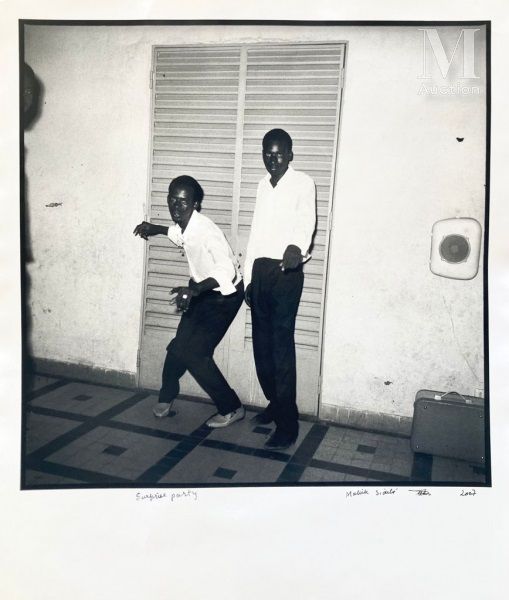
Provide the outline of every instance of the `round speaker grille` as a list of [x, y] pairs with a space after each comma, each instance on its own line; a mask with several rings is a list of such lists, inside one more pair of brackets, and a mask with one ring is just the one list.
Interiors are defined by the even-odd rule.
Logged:
[[440, 244], [439, 251], [442, 258], [449, 263], [458, 263], [466, 261], [470, 253], [470, 245], [467, 238], [461, 235], [453, 234], [445, 237]]

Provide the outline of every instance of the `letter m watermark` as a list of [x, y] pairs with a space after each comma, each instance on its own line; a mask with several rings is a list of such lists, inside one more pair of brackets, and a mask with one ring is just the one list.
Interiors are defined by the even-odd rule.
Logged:
[[477, 79], [480, 77], [475, 74], [475, 33], [480, 29], [462, 29], [460, 33], [450, 59], [448, 59], [441, 40], [436, 29], [431, 28], [418, 29], [423, 32], [423, 69], [419, 79], [430, 79], [431, 77], [428, 72], [427, 55], [427, 42], [428, 42], [443, 78], [446, 78], [461, 40], [463, 37], [463, 74], [461, 78], [466, 79]]

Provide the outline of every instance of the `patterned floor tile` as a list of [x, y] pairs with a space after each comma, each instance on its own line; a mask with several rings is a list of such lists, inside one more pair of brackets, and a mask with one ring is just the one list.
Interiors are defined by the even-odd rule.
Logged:
[[[208, 437], [209, 440], [213, 440], [250, 448], [263, 449], [265, 443], [268, 439], [271, 433], [275, 431], [275, 425], [263, 427], [263, 429], [268, 429], [270, 433], [258, 433], [254, 430], [260, 427], [256, 424], [251, 422], [251, 418], [256, 414], [247, 410], [246, 417], [241, 421], [236, 423], [229, 427], [214, 430]], [[312, 423], [301, 421], [299, 423], [299, 432], [297, 440], [293, 446], [284, 452], [289, 455], [295, 452], [311, 428]]]
[[[47, 457], [48, 461], [66, 466], [79, 468], [104, 474], [127, 478], [129, 474], [133, 473], [138, 476], [150, 467], [176, 446], [177, 442], [148, 436], [130, 432], [121, 431], [99, 426], [101, 437], [93, 431], [83, 436], [62, 449]], [[122, 453], [116, 455], [105, 451], [112, 446], [123, 449]]]
[[485, 474], [476, 472], [475, 465], [470, 465], [469, 463], [440, 457], [434, 457], [433, 461], [432, 476], [432, 481], [443, 482], [461, 482], [484, 483], [486, 479]]
[[322, 460], [332, 462], [334, 462], [334, 458], [336, 454], [337, 450], [337, 446], [328, 446], [322, 443], [318, 448], [314, 454], [313, 458], [318, 460]]
[[32, 378], [30, 387], [31, 391], [37, 391], [46, 386], [56, 382], [57, 378], [41, 375], [37, 375]]
[[151, 395], [115, 417], [115, 421], [183, 435], [188, 435], [194, 431], [216, 412], [215, 406], [211, 403], [206, 403], [198, 402], [187, 399], [177, 398], [171, 408], [172, 413], [175, 412], [175, 415], [162, 418], [155, 417], [153, 413], [153, 407], [158, 401], [157, 395]]
[[344, 481], [347, 482], [366, 483], [370, 482], [375, 483], [379, 483], [380, 481], [381, 480], [370, 478], [364, 477], [360, 477], [351, 475], [350, 476], [346, 476]]
[[319, 483], [326, 482], [342, 482], [345, 480], [346, 474], [332, 471], [329, 471], [312, 467], [307, 467], [299, 480], [301, 482], [305, 482], [310, 483], [315, 482]]
[[[408, 439], [350, 429], [334, 425], [328, 427], [324, 436], [324, 425], [313, 427], [313, 422], [301, 421], [298, 442], [286, 452], [267, 453], [262, 447], [275, 426], [261, 427], [249, 421], [256, 412], [248, 411], [244, 420], [224, 429], [207, 430], [205, 440], [203, 424], [215, 411], [214, 404], [178, 398], [172, 408], [177, 414], [159, 420], [151, 413], [158, 396], [152, 395], [141, 400], [108, 422], [99, 416], [101, 424], [76, 438], [72, 432], [81, 422], [46, 414], [28, 413], [26, 440], [28, 453], [36, 452], [48, 444], [54, 448], [46, 463], [37, 463], [40, 452], [33, 456], [26, 474], [26, 486], [78, 483], [78, 476], [91, 481], [90, 472], [103, 476], [119, 477], [131, 481], [141, 476], [172, 485], [199, 483], [226, 485], [233, 483], [272, 483], [278, 480], [289, 482], [374, 482], [375, 471], [404, 479], [410, 477], [414, 466], [414, 456]], [[31, 401], [30, 406], [71, 413], [81, 416], [86, 429], [94, 426], [94, 421], [88, 420], [132, 396], [136, 392], [80, 383], [70, 383], [44, 393], [43, 387], [59, 382], [56, 378], [37, 377], [34, 384], [43, 394]], [[430, 456], [429, 461], [433, 481], [484, 483], [486, 475], [481, 468], [459, 461]], [[74, 468], [88, 472], [73, 471], [73, 477], [66, 477], [66, 469]], [[59, 474], [48, 475], [42, 471], [51, 469]], [[309, 464], [312, 452], [317, 464]], [[175, 441], [169, 438], [175, 433]]]
[[344, 428], [334, 427], [329, 427], [327, 432], [323, 439], [322, 444], [323, 446], [337, 447], [344, 437], [346, 431]]
[[27, 426], [25, 451], [28, 454], [42, 447], [56, 438], [73, 429], [79, 425], [78, 422], [56, 417], [28, 413], [27, 418]]
[[[133, 395], [133, 391], [117, 389], [81, 383], [68, 383], [68, 384], [41, 396], [30, 402], [31, 407], [32, 406], [63, 411], [84, 416], [96, 416], [104, 411], [113, 407]], [[83, 396], [88, 396], [91, 398], [84, 401], [78, 399]]]
[[51, 474], [34, 470], [28, 469], [25, 476], [25, 485], [28, 486], [49, 485], [72, 484], [79, 484], [84, 483], [79, 480], [56, 475]]
[[[227, 485], [231, 483], [266, 483], [275, 482], [284, 468], [285, 463], [262, 458], [209, 448], [197, 447], [171, 470], [167, 475], [160, 479], [159, 483], [174, 483], [181, 484], [204, 483], [214, 483], [220, 485]], [[215, 474], [219, 468], [235, 472], [231, 479], [226, 479]]]

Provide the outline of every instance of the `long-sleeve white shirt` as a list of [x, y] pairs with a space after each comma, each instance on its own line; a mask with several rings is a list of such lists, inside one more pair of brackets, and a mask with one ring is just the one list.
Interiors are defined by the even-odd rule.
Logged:
[[223, 295], [229, 295], [236, 291], [235, 286], [241, 281], [240, 266], [224, 234], [212, 220], [198, 212], [194, 211], [184, 231], [176, 224], [168, 227], [168, 238], [175, 244], [184, 249], [188, 263], [191, 277], [195, 282], [199, 283], [208, 278], [214, 278], [220, 286], [213, 290], [218, 291]]
[[289, 244], [297, 246], [303, 255], [303, 262], [310, 258], [308, 253], [316, 223], [316, 190], [314, 182], [307, 174], [295, 170], [290, 166], [274, 188], [271, 186], [269, 173], [260, 181], [257, 189], [256, 202], [244, 266], [244, 280], [246, 288], [250, 282], [254, 259], [262, 257], [282, 260], [284, 252]]

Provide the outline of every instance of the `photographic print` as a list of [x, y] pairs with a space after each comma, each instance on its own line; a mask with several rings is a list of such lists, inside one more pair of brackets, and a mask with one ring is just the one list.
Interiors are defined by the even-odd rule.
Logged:
[[490, 486], [487, 276], [490, 108], [490, 22], [347, 22], [223, 21], [83, 22], [20, 20], [20, 58], [23, 345], [23, 395], [21, 489], [274, 486]]

